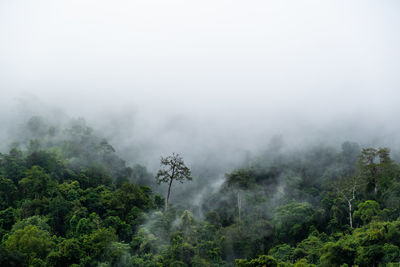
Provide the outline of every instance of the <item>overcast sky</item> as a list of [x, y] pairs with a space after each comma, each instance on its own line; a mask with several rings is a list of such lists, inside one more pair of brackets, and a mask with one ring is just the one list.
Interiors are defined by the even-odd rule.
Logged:
[[[198, 145], [203, 147], [206, 139], [210, 146], [228, 139], [237, 143], [255, 139], [278, 134], [304, 134], [311, 129], [325, 133], [335, 127], [344, 127], [349, 132], [356, 131], [353, 121], [361, 120], [363, 127], [360, 132], [382, 127], [393, 139], [398, 129], [400, 74], [400, 3], [395, 0], [280, 1], [276, 0], [250, 1], [207, 0], [197, 1], [182, 0], [108, 1], [99, 0], [35, 1], [2, 0], [0, 4], [0, 83], [2, 119], [8, 119], [22, 98], [38, 107], [49, 105], [61, 108], [70, 116], [82, 116], [101, 123], [103, 127], [120, 127], [128, 142], [144, 142], [156, 138], [159, 145], [164, 142], [179, 141], [183, 135], [199, 138]], [[180, 148], [189, 150], [192, 144], [186, 143]], [[135, 139], [133, 131], [142, 136]]]

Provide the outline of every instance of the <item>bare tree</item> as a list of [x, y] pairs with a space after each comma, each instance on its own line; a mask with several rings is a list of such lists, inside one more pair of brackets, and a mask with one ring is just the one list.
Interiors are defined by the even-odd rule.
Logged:
[[240, 195], [240, 190], [238, 190], [237, 194], [237, 198], [238, 214], [239, 229], [240, 231], [241, 219], [241, 211], [242, 203], [242, 199]]
[[168, 183], [168, 188], [167, 195], [165, 201], [165, 211], [167, 211], [169, 198], [170, 197], [171, 187], [174, 180], [178, 181], [182, 183], [186, 180], [192, 181], [191, 173], [190, 169], [186, 166], [182, 158], [179, 154], [173, 153], [171, 156], [161, 157], [161, 168], [156, 175], [156, 179], [158, 184], [164, 183]]
[[357, 174], [353, 176], [341, 178], [336, 182], [334, 186], [338, 195], [342, 197], [347, 203], [348, 207], [349, 223], [351, 228], [353, 228], [352, 207], [352, 201], [354, 201], [356, 197], [357, 190], [361, 187], [360, 178]]

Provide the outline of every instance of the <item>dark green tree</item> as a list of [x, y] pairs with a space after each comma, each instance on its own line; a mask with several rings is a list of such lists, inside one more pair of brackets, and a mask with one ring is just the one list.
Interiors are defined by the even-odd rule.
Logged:
[[367, 192], [373, 192], [375, 199], [378, 195], [378, 191], [383, 191], [390, 187], [394, 180], [398, 177], [400, 172], [398, 167], [390, 157], [390, 150], [387, 148], [381, 148], [377, 149], [371, 148], [364, 148], [359, 157], [357, 166], [359, 174], [367, 183]]
[[39, 166], [34, 166], [26, 171], [25, 177], [19, 181], [19, 186], [21, 187], [23, 194], [29, 197], [37, 199], [43, 196], [49, 196], [52, 190], [51, 190], [54, 183], [51, 178], [44, 170], [44, 169]]
[[13, 201], [16, 199], [17, 195], [17, 189], [12, 180], [0, 177], [0, 209], [4, 209], [12, 205]]
[[305, 202], [300, 202], [292, 201], [287, 204], [280, 206], [276, 208], [273, 220], [275, 225], [275, 231], [277, 236], [280, 240], [285, 242], [292, 243], [299, 241], [308, 236], [310, 225], [313, 223], [315, 210], [313, 208], [309, 203]]

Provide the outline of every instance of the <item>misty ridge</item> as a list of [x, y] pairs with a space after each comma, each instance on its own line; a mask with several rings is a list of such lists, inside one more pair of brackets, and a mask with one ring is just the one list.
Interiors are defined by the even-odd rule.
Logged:
[[[13, 262], [17, 267], [33, 260], [47, 266], [78, 263], [85, 266], [100, 263], [107, 266], [247, 266], [272, 266], [327, 265], [351, 262], [366, 266], [374, 262], [390, 263], [396, 260], [395, 244], [388, 248], [391, 252], [383, 252], [374, 244], [381, 254], [369, 258], [355, 249], [348, 252], [351, 256], [340, 259], [331, 258], [329, 247], [333, 241], [340, 244], [349, 238], [353, 240], [360, 232], [379, 227], [376, 223], [394, 221], [399, 216], [397, 182], [400, 177], [400, 168], [397, 164], [398, 152], [394, 149], [390, 151], [382, 148], [387, 140], [380, 141], [376, 136], [361, 136], [359, 140], [370, 140], [368, 146], [350, 141], [339, 142], [317, 134], [313, 136], [314, 143], [303, 137], [287, 145], [283, 134], [251, 141], [260, 145], [257, 149], [244, 142], [226, 142], [221, 146], [199, 149], [185, 130], [191, 127], [189, 121], [178, 120], [179, 137], [165, 147], [159, 148], [157, 140], [153, 142], [133, 144], [122, 139], [127, 129], [110, 129], [104, 121], [92, 127], [84, 118], [71, 118], [59, 109], [51, 109], [42, 105], [36, 116], [32, 116], [38, 108], [25, 113], [29, 106], [25, 105], [22, 112], [16, 113], [3, 130], [3, 149], [0, 159], [4, 212], [1, 216], [10, 222], [1, 224], [5, 234], [2, 261]], [[160, 158], [177, 147], [181, 148], [193, 180], [181, 184], [174, 182], [169, 204], [163, 208], [167, 189], [165, 184], [157, 185], [154, 174], [160, 166]], [[24, 248], [8, 236], [34, 230], [42, 232], [39, 244], [45, 247], [41, 252], [32, 247]], [[125, 125], [115, 116], [110, 117], [114, 127]], [[365, 248], [362, 240], [350, 246]], [[90, 246], [102, 246], [95, 253]], [[83, 257], [85, 249], [93, 256]], [[334, 233], [345, 233], [336, 237], [328, 237]], [[385, 242], [394, 242], [389, 234]], [[47, 233], [55, 234], [53, 238], [45, 237]], [[360, 179], [352, 185], [352, 177]], [[75, 251], [65, 247], [76, 245]], [[371, 187], [380, 188], [375, 194]], [[57, 235], [65, 241], [54, 240]], [[144, 140], [133, 136], [131, 140]], [[176, 116], [170, 119], [174, 125]], [[98, 239], [97, 235], [102, 235], [104, 240]]]
[[[216, 125], [211, 122], [198, 122], [187, 116], [169, 115], [165, 118], [157, 120], [158, 126], [150, 125], [151, 132], [147, 129], [137, 129], [144, 125], [147, 118], [136, 117], [134, 108], [115, 113], [111, 110], [103, 112], [101, 119], [91, 114], [92, 124], [83, 117], [72, 118], [60, 107], [47, 105], [34, 95], [28, 97], [20, 97], [12, 100], [13, 105], [9, 105], [3, 114], [9, 114], [2, 128], [2, 152], [6, 153], [13, 148], [31, 151], [61, 146], [67, 141], [79, 144], [82, 154], [79, 158], [68, 158], [72, 167], [76, 161], [79, 168], [103, 161], [106, 153], [112, 155], [112, 168], [121, 171], [126, 166], [137, 168], [139, 173], [129, 178], [137, 184], [156, 186], [154, 176], [160, 166], [160, 157], [176, 152], [181, 154], [189, 164], [196, 179], [193, 182], [177, 186], [178, 193], [171, 198], [179, 203], [188, 203], [201, 207], [205, 192], [213, 192], [219, 189], [225, 179], [225, 175], [239, 168], [252, 168], [260, 165], [267, 167], [282, 158], [286, 161], [307, 164], [308, 161], [322, 161], [312, 154], [327, 152], [333, 158], [342, 151], [345, 144], [354, 142], [360, 147], [390, 147], [393, 159], [398, 160], [400, 156], [394, 134], [382, 128], [372, 130], [360, 119], [353, 119], [348, 122], [343, 118], [322, 130], [307, 123], [302, 123], [297, 120], [285, 122], [286, 126], [282, 130], [275, 126], [272, 131], [269, 125], [255, 136], [250, 136], [247, 129], [232, 129], [232, 134], [222, 125]], [[320, 170], [321, 174], [326, 171], [327, 165], [336, 163], [327, 161]], [[118, 174], [112, 173], [113, 179], [117, 179]], [[331, 167], [340, 171], [342, 166]], [[304, 131], [305, 125], [309, 125], [308, 129]], [[358, 156], [353, 154], [353, 161]], [[335, 126], [342, 122], [343, 126]], [[202, 128], [208, 129], [202, 132]]]

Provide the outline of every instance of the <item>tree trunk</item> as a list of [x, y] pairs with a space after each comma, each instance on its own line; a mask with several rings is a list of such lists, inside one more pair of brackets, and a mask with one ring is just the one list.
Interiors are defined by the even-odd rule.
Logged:
[[237, 198], [238, 212], [239, 229], [240, 231], [241, 217], [241, 201], [242, 201], [240, 197], [240, 193], [238, 191], [237, 196]]
[[376, 166], [372, 169], [372, 173], [374, 188], [374, 194], [377, 195], [377, 190], [378, 192], [377, 185], [377, 170]]
[[172, 186], [173, 179], [172, 178], [169, 184], [167, 195], [166, 199], [165, 200], [165, 212], [167, 211], [168, 207], [168, 203], [170, 195], [171, 186]]
[[350, 200], [348, 203], [349, 211], [349, 215], [350, 227], [353, 228], [352, 217], [352, 206]]

